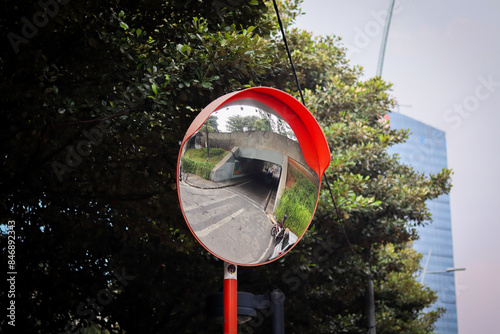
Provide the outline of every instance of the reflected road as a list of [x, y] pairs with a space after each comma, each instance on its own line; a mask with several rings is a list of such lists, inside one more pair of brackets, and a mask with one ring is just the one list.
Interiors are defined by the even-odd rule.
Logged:
[[198, 238], [206, 247], [226, 260], [244, 264], [255, 264], [264, 262], [268, 260], [275, 245], [270, 233], [272, 222], [265, 212], [265, 207], [271, 193], [271, 187], [258, 178], [248, 180], [241, 184], [219, 189], [201, 189], [190, 185], [181, 180], [179, 184], [184, 213], [191, 228]]

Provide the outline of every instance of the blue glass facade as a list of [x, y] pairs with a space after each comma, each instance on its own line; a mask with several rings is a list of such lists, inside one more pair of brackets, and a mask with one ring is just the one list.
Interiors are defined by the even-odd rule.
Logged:
[[[446, 313], [439, 319], [436, 325], [436, 333], [445, 334], [458, 333], [457, 316], [454, 273], [431, 273], [435, 271], [443, 272], [448, 268], [454, 267], [450, 207], [450, 200], [448, 195], [443, 195], [438, 198], [427, 202], [428, 207], [432, 215], [433, 223], [417, 229], [421, 239], [414, 242], [414, 249], [423, 254], [422, 267], [427, 266], [424, 278], [424, 284], [429, 286], [433, 290], [437, 292], [438, 299], [433, 308], [441, 307], [446, 309]], [[417, 172], [436, 173], [447, 167], [446, 139], [444, 132], [404, 115], [397, 113], [391, 113], [390, 118], [391, 129], [410, 129], [410, 136], [407, 142], [392, 147], [388, 153], [399, 153], [402, 162], [412, 166]], [[417, 279], [422, 280], [422, 275]]]

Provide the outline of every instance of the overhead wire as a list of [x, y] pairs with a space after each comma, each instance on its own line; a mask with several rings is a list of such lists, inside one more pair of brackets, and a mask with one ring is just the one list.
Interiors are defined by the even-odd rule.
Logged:
[[[286, 50], [291, 66], [296, 83], [301, 99], [303, 105], [305, 106], [305, 102], [300, 85], [294, 64], [291, 56], [282, 22], [280, 17], [278, 7], [276, 1], [277, 0], [273, 0], [274, 8], [276, 12], [277, 18], [281, 31]], [[350, 242], [346, 231], [344, 225], [341, 220], [339, 211], [331, 188], [330, 184], [326, 175], [325, 174], [324, 178], [328, 188], [334, 207], [336, 215], [337, 215], [336, 220], [340, 225], [349, 248], [354, 256], [356, 253]], [[368, 329], [367, 334], [376, 333], [376, 327], [371, 325]]]
[[295, 79], [296, 83], [301, 99], [302, 104], [305, 106], [305, 102], [296, 71], [293, 61], [291, 57], [291, 53], [289, 48], [284, 29], [279, 13], [279, 10], [277, 5], [276, 0], [273, 0], [273, 3], [275, 11], [277, 16], [278, 24], [279, 24], [283, 39], [284, 43], [287, 53]]
[[[290, 50], [288, 44], [283, 24], [280, 17], [279, 10], [277, 5], [276, 0], [273, 1], [274, 8], [277, 16], [277, 20], [280, 28], [283, 40], [291, 67], [295, 80], [299, 94], [300, 95], [302, 104], [305, 106], [305, 102], [301, 87], [299, 82], [294, 63], [293, 62]], [[351, 245], [348, 238], [347, 239], [347, 234], [343, 225], [340, 219], [340, 214], [336, 204], [332, 190], [330, 184], [326, 175], [324, 178], [325, 180], [334, 205], [336, 215], [336, 219], [341, 225], [344, 234], [346, 238], [350, 248], [352, 249]]]

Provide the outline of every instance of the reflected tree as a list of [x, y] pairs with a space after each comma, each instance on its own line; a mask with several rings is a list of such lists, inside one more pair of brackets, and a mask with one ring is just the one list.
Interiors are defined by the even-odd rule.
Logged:
[[256, 116], [249, 116], [235, 115], [229, 117], [226, 126], [227, 130], [231, 132], [241, 132], [254, 131], [255, 129], [256, 122], [258, 121], [258, 117]]

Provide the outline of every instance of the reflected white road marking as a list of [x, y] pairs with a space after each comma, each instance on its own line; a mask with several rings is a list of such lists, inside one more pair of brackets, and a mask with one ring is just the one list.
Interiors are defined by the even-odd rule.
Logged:
[[242, 214], [245, 210], [244, 208], [243, 208], [223, 219], [217, 223], [210, 226], [198, 232], [195, 232], [197, 236], [197, 237], [201, 238], [206, 236], [211, 233], [215, 230], [223, 226], [236, 217]]
[[183, 206], [184, 213], [185, 212], [190, 211], [198, 208], [207, 206], [219, 203], [220, 202], [226, 201], [233, 198], [237, 196], [236, 194], [227, 194], [230, 196], [222, 197], [218, 198], [220, 199], [214, 200], [210, 200], [206, 202], [202, 203], [194, 203], [194, 202], [190, 205]]

